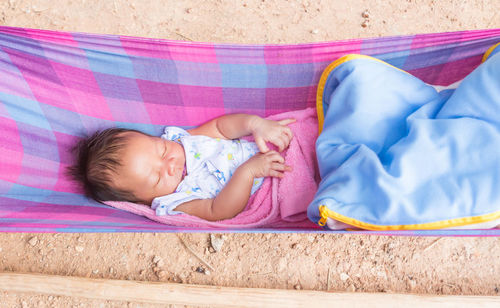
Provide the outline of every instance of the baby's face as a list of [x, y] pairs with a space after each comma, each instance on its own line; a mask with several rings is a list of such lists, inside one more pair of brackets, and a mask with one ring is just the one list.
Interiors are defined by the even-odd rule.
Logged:
[[113, 178], [113, 182], [116, 187], [132, 192], [138, 198], [150, 205], [154, 198], [170, 194], [174, 192], [180, 182], [182, 181], [185, 163], [185, 155], [183, 147], [179, 144], [175, 142], [157, 137], [149, 136], [134, 132], [126, 132], [126, 144], [123, 150], [123, 155], [121, 160], [122, 166], [117, 169], [118, 174]]

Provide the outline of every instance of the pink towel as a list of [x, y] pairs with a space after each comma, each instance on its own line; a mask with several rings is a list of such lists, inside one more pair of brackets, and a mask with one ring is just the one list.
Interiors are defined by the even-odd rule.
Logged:
[[282, 153], [287, 164], [293, 167], [293, 171], [285, 173], [283, 179], [267, 177], [260, 188], [251, 197], [245, 209], [233, 218], [215, 222], [206, 221], [197, 217], [185, 214], [161, 216], [157, 216], [149, 206], [126, 202], [108, 201], [107, 204], [116, 208], [140, 215], [161, 223], [178, 226], [189, 227], [216, 228], [263, 228], [267, 227], [278, 228], [318, 228], [320, 227], [308, 220], [306, 213], [307, 207], [314, 197], [319, 181], [319, 175], [316, 162], [315, 144], [318, 134], [318, 126], [315, 108], [309, 108], [304, 110], [292, 111], [272, 116], [267, 119], [278, 120], [289, 118], [294, 118], [298, 121], [288, 126], [293, 130], [294, 137], [291, 141], [288, 149]]

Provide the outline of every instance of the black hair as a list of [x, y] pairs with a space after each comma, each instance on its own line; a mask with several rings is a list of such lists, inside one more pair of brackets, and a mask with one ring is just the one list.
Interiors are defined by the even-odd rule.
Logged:
[[141, 202], [132, 192], [116, 188], [112, 184], [112, 177], [117, 174], [117, 169], [122, 166], [120, 158], [121, 152], [126, 144], [127, 135], [123, 133], [132, 132], [143, 133], [137, 130], [120, 128], [110, 128], [96, 132], [90, 136], [81, 140], [72, 148], [72, 152], [76, 155], [76, 160], [75, 164], [67, 168], [67, 173], [75, 180], [83, 185], [85, 195], [99, 202], [108, 201], [118, 201]]

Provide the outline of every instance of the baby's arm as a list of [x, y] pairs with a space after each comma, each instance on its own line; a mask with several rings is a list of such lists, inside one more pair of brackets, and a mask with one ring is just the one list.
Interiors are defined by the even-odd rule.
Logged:
[[255, 115], [243, 114], [228, 114], [214, 119], [188, 131], [192, 135], [205, 135], [213, 138], [230, 139], [235, 139], [252, 134], [252, 128], [256, 123], [254, 122], [259, 121], [259, 117]]
[[188, 130], [191, 135], [205, 135], [213, 138], [234, 139], [252, 134], [261, 152], [265, 153], [269, 150], [265, 142], [271, 142], [279, 148], [279, 152], [287, 148], [293, 136], [291, 129], [287, 125], [296, 121], [293, 119], [287, 119], [279, 121], [275, 121], [264, 119], [256, 115], [240, 114], [229, 114], [214, 119], [198, 127]]
[[184, 203], [176, 207], [176, 210], [211, 221], [215, 221], [232, 218], [242, 211], [245, 207], [249, 198], [254, 179], [265, 176], [282, 177], [284, 171], [290, 171], [291, 167], [285, 165], [283, 157], [278, 153], [274, 151], [270, 151], [264, 154], [259, 153], [254, 156], [237, 168], [233, 175], [226, 185], [216, 197], [212, 199], [199, 199]]

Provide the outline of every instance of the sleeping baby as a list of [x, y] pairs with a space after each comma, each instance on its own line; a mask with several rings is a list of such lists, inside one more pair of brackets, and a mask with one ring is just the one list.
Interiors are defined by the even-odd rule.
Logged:
[[[165, 134], [160, 137], [151, 136], [139, 131], [120, 128], [108, 128], [80, 141], [75, 148], [77, 159], [76, 165], [69, 168], [69, 173], [82, 184], [87, 195], [100, 202], [111, 200], [148, 204], [160, 215], [184, 213], [196, 216], [209, 221], [216, 221], [234, 217], [244, 209], [250, 197], [260, 186], [264, 177], [283, 177], [284, 172], [291, 171], [291, 167], [286, 165], [280, 153], [288, 147], [293, 136], [292, 131], [287, 125], [293, 123], [295, 119], [286, 119], [279, 121], [267, 120], [255, 115], [231, 114], [216, 118], [198, 127], [187, 130], [173, 126], [165, 128]], [[256, 142], [237, 139], [251, 134]], [[273, 143], [279, 151], [270, 150], [265, 142]]]

